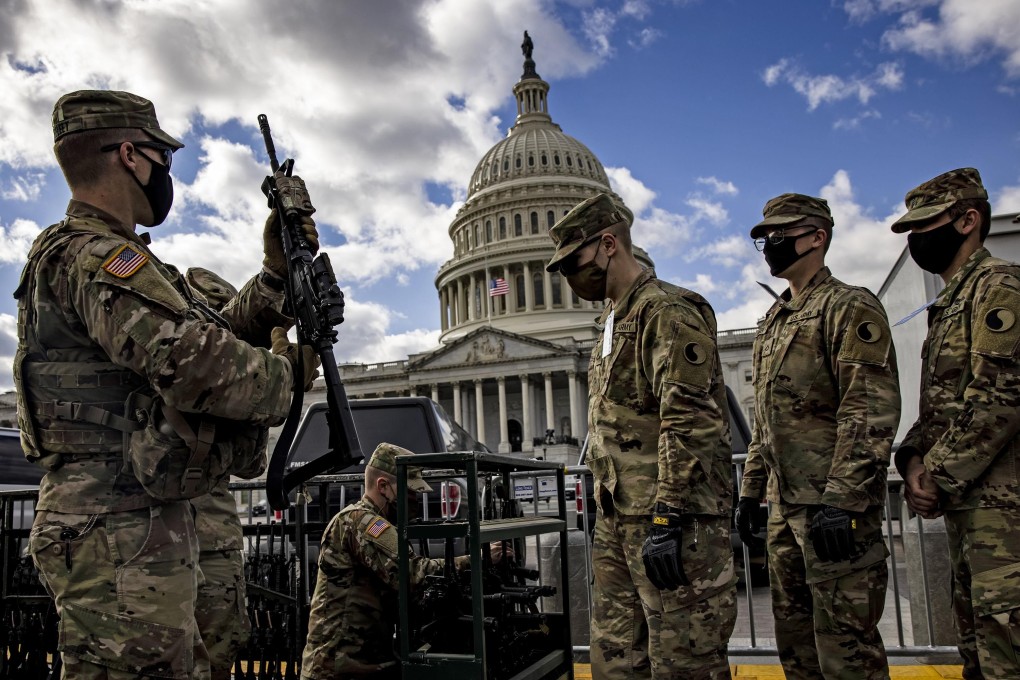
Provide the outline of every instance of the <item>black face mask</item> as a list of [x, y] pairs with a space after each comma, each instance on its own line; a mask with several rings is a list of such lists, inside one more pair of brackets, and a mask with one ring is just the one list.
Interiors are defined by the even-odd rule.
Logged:
[[139, 185], [148, 202], [153, 215], [152, 223], [144, 226], [152, 227], [159, 225], [166, 219], [173, 202], [173, 183], [169, 171], [169, 167], [156, 162], [145, 155], [151, 166], [150, 178], [147, 185], [142, 185], [137, 176], [131, 173], [135, 180]]
[[811, 251], [810, 249], [801, 254], [796, 251], [796, 241], [801, 237], [813, 235], [816, 231], [810, 231], [794, 236], [787, 236], [777, 245], [766, 239], [763, 249], [765, 259], [770, 268], [770, 274], [775, 277], [785, 271], [793, 264]]
[[967, 237], [956, 230], [955, 225], [956, 219], [946, 224], [927, 232], [913, 233], [908, 234], [908, 248], [912, 258], [918, 266], [927, 271], [936, 274], [941, 274], [947, 270]]

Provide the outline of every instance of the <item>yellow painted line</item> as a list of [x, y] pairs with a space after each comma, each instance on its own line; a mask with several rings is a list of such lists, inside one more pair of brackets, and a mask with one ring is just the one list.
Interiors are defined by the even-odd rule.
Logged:
[[[950, 680], [962, 680], [962, 666], [954, 666], [948, 665], [934, 666], [930, 665], [924, 666], [906, 666], [896, 665], [890, 667], [890, 675], [892, 680], [911, 680], [917, 678], [928, 678]], [[785, 677], [781, 665], [776, 664], [762, 665], [742, 664], [731, 666], [731, 672], [734, 680], [769, 680]], [[574, 664], [575, 678], [579, 680], [590, 680], [592, 676], [590, 664]]]

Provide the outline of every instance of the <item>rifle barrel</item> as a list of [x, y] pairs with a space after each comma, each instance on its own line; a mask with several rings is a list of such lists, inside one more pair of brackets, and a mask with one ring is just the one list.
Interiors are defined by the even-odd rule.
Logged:
[[279, 169], [279, 165], [274, 144], [272, 138], [267, 116], [264, 114], [258, 114], [258, 119], [260, 130], [263, 136], [272, 169], [274, 173]]

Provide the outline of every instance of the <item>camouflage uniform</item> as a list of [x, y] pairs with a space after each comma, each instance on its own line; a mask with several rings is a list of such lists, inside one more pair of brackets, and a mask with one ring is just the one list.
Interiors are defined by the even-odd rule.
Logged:
[[[974, 252], [953, 276], [928, 310], [928, 333], [923, 346], [919, 413], [896, 455], [901, 473], [912, 454], [922, 455], [925, 466], [946, 496], [941, 505], [946, 522], [953, 573], [953, 598], [965, 678], [1020, 678], [1020, 446], [1020, 304], [1020, 266], [995, 258], [983, 247]], [[913, 222], [933, 220], [962, 198], [988, 198], [977, 171], [969, 168], [945, 173], [909, 192], [906, 203], [910, 212], [893, 225], [894, 231], [905, 232]]]
[[[787, 678], [888, 678], [890, 673], [878, 625], [885, 603], [888, 550], [882, 538], [882, 516], [891, 446], [899, 420], [900, 406], [895, 355], [889, 325], [881, 304], [868, 290], [840, 283], [824, 265], [794, 299], [787, 289], [759, 324], [754, 346], [755, 420], [740, 495], [761, 501], [766, 492], [771, 505], [767, 533], [771, 595], [779, 653]], [[853, 512], [855, 556], [843, 561], [822, 561], [808, 536], [813, 515], [825, 505]], [[828, 208], [822, 199], [787, 193], [767, 203], [764, 222], [751, 231], [754, 239], [784, 223], [793, 228], [806, 217], [821, 218], [831, 226]]]
[[[229, 478], [223, 478], [211, 492], [191, 500], [199, 544], [199, 579], [196, 613], [197, 624], [208, 654], [209, 662], [214, 678], [218, 675], [225, 677], [238, 653], [250, 636], [251, 626], [246, 607], [242, 532], [234, 496], [229, 490]], [[271, 329], [275, 326], [287, 327], [292, 322], [277, 309], [283, 304], [283, 295], [261, 286], [249, 284], [242, 295], [229, 283], [214, 273], [202, 268], [192, 268], [187, 271], [186, 278], [191, 288], [202, 295], [213, 310], [221, 312], [237, 336], [255, 346], [269, 347]], [[235, 472], [239, 476], [252, 479], [264, 471], [266, 459], [263, 455], [254, 459], [251, 468]], [[259, 438], [258, 448], [264, 448], [268, 433], [267, 428], [261, 428], [255, 433]]]
[[[60, 642], [65, 678], [208, 677], [205, 648], [195, 621], [199, 545], [192, 508], [188, 500], [159, 500], [145, 490], [133, 462], [137, 442], [170, 451], [190, 448], [168, 423], [151, 421], [144, 428], [125, 404], [130, 395], [147, 391], [179, 409], [202, 436], [216, 432], [207, 451], [230, 472], [245, 472], [264, 454], [264, 426], [283, 421], [290, 399], [291, 370], [289, 361], [238, 340], [184, 281], [177, 270], [160, 262], [133, 228], [92, 206], [72, 200], [65, 220], [44, 230], [34, 244], [15, 296], [19, 305], [19, 345], [14, 365], [22, 443], [28, 457], [48, 470], [41, 483], [29, 549], [60, 614]], [[125, 126], [138, 128], [174, 149], [182, 145], [158, 128], [151, 102], [127, 93], [85, 92], [62, 97], [54, 111], [55, 138], [84, 129]], [[260, 295], [263, 284], [251, 282], [247, 295]], [[199, 423], [216, 422], [212, 431]]]
[[[599, 322], [605, 327], [593, 349], [589, 370], [589, 446], [586, 461], [594, 476], [597, 511], [593, 551], [594, 579], [591, 648], [592, 669], [594, 678], [730, 678], [726, 647], [736, 619], [736, 579], [729, 537], [732, 492], [731, 445], [724, 387], [716, 345], [716, 325], [713, 310], [700, 295], [658, 280], [649, 269], [639, 276], [618, 303], [607, 308]], [[680, 510], [683, 525], [682, 564], [691, 585], [661, 592], [649, 580], [640, 556], [657, 502]], [[549, 268], [576, 250], [578, 244], [620, 219], [612, 200], [603, 194], [578, 205], [549, 232], [559, 248]]]
[[[302, 657], [301, 680], [326, 680], [355, 677], [399, 677], [399, 667], [393, 644], [398, 617], [398, 596], [399, 574], [397, 529], [382, 515], [382, 511], [367, 495], [359, 501], [343, 509], [332, 518], [322, 537], [318, 562], [318, 575], [311, 603], [307, 638]], [[427, 575], [443, 573], [444, 560], [420, 557], [410, 552], [409, 577], [412, 588], [421, 585]], [[394, 456], [413, 453], [394, 445], [381, 443], [367, 465], [391, 474], [395, 474]], [[420, 468], [409, 467], [408, 472], [408, 488], [417, 491], [431, 490], [422, 478]], [[460, 557], [457, 567], [464, 567], [467, 557]]]

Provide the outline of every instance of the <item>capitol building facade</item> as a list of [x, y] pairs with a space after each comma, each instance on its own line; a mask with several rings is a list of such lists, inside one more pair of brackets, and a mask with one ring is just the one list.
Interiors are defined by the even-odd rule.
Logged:
[[[377, 364], [340, 364], [341, 375], [350, 398], [417, 395], [429, 397], [441, 405], [459, 424], [495, 452], [512, 452], [574, 465], [587, 429], [587, 368], [603, 305], [578, 299], [561, 276], [544, 270], [555, 249], [547, 231], [576, 204], [602, 191], [610, 194], [633, 224], [633, 214], [611, 187], [602, 164], [586, 145], [564, 133], [549, 114], [549, 84], [539, 77], [526, 37], [524, 73], [513, 89], [518, 115], [507, 136], [482, 156], [469, 180], [467, 199], [448, 229], [454, 248], [453, 257], [439, 268], [435, 278], [440, 314], [440, 347], [402, 360]], [[750, 372], [753, 329], [720, 335], [727, 381], [751, 413]], [[646, 267], [654, 266], [648, 254], [635, 245], [635, 256]], [[640, 225], [634, 224], [634, 240], [640, 241]]]

